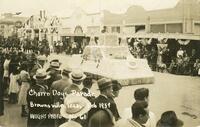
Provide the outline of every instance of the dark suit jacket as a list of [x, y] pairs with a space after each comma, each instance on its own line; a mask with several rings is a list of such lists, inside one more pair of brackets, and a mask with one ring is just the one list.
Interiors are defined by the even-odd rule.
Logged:
[[109, 98], [102, 95], [100, 95], [94, 100], [94, 104], [98, 107], [97, 108], [93, 108], [89, 111], [88, 118], [89, 118], [96, 112], [101, 109], [109, 109], [111, 111], [115, 118], [115, 120], [118, 120], [119, 118], [120, 117], [116, 115], [118, 112], [117, 107], [114, 101], [111, 101]]
[[113, 114], [115, 118], [116, 121], [120, 119], [118, 118], [121, 118], [118, 111], [117, 106], [113, 98], [112, 97], [108, 97], [110, 100], [111, 101], [115, 104], [113, 104], [114, 108], [116, 108], [116, 110], [115, 114]]
[[61, 72], [56, 70], [50, 70], [49, 75], [51, 76], [49, 80], [48, 78], [48, 84], [47, 84], [50, 88], [52, 84], [52, 83], [58, 80], [62, 79]]
[[[49, 118], [48, 119], [48, 115], [52, 113], [52, 109], [51, 104], [53, 103], [51, 98], [51, 94], [50, 96], [44, 96], [46, 95], [40, 96], [38, 96], [30, 94], [29, 91], [33, 90], [38, 93], [41, 92], [49, 92], [48, 89], [49, 88], [42, 87], [35, 85], [28, 90], [27, 99], [28, 107], [29, 111], [27, 123], [27, 127], [54, 127], [54, 120]], [[44, 105], [48, 105], [51, 107], [43, 106], [34, 106], [30, 105], [33, 103], [36, 104]], [[30, 116], [36, 116], [36, 113], [39, 116], [44, 116], [40, 118], [35, 118], [35, 119]]]
[[70, 94], [74, 91], [79, 92], [81, 92], [80, 87], [79, 89], [78, 85], [74, 84], [70, 85], [69, 87], [65, 88], [63, 92], [69, 94]]
[[[81, 91], [89, 95], [90, 93], [91, 95], [91, 93], [90, 89], [84, 87]], [[93, 102], [95, 98], [95, 96], [91, 96], [93, 95], [89, 96], [83, 96], [86, 98], [91, 102]]]
[[63, 90], [71, 85], [71, 82], [68, 80], [70, 79], [64, 78], [61, 79], [53, 82], [51, 88], [54, 90], [56, 90], [60, 92], [63, 92]]

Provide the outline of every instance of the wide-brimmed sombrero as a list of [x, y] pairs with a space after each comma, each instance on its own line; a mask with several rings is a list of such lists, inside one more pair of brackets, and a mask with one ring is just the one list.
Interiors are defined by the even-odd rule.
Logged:
[[64, 104], [61, 104], [61, 107], [60, 112], [61, 116], [67, 119], [71, 119], [79, 117], [83, 115], [88, 112], [91, 108], [91, 104], [89, 100], [84, 97], [76, 95], [70, 94], [69, 96], [68, 94], [64, 101]]

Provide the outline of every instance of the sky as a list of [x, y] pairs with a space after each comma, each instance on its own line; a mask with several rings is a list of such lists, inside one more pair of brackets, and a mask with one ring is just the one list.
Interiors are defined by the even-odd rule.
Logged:
[[21, 16], [30, 16], [35, 14], [39, 14], [39, 10], [46, 10], [48, 14], [60, 16], [65, 17], [65, 16], [69, 16], [73, 13], [75, 9], [80, 8], [82, 8], [85, 12], [90, 13], [100, 12], [98, 11], [101, 10], [108, 10], [114, 13], [123, 13], [132, 5], [139, 5], [143, 7], [147, 10], [151, 10], [167, 8], [171, 8], [175, 6], [179, 0], [0, 0], [0, 14], [7, 12], [13, 13], [18, 12], [22, 12]]

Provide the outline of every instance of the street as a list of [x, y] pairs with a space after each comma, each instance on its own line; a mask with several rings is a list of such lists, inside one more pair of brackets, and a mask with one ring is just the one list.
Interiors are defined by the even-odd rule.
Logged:
[[[124, 111], [124, 109], [129, 107], [133, 104], [134, 100], [133, 97], [134, 91], [138, 88], [144, 87], [149, 88], [150, 92], [150, 100], [149, 109], [153, 112], [154, 112], [157, 118], [157, 120], [159, 119], [161, 114], [166, 111], [169, 110], [174, 110], [179, 118], [184, 121], [184, 127], [195, 127], [199, 125], [200, 125], [200, 108], [199, 110], [200, 102], [200, 77], [183, 76], [173, 75], [171, 74], [154, 72], [155, 78], [155, 83], [150, 85], [141, 85], [129, 86], [123, 87], [118, 98], [116, 100], [117, 105], [120, 113], [121, 115]], [[6, 115], [0, 117], [0, 127], [26, 127], [26, 118], [22, 118], [20, 115], [21, 111], [21, 107], [19, 105], [15, 104], [16, 105], [9, 104], [5, 101], [5, 110], [4, 114]], [[63, 68], [66, 64], [68, 60], [68, 56], [64, 55], [59, 55], [59, 57], [56, 55], [51, 55], [49, 59], [49, 60], [55, 58], [59, 58], [62, 64], [61, 68]], [[99, 94], [97, 90], [97, 85], [95, 84], [92, 88], [93, 91], [95, 91], [97, 97], [98, 93]]]

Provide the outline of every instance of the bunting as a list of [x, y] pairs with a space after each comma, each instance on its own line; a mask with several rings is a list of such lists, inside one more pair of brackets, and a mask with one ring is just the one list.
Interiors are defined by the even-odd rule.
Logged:
[[182, 39], [178, 40], [179, 44], [182, 45], [186, 45], [190, 43], [190, 40], [180, 40]]

